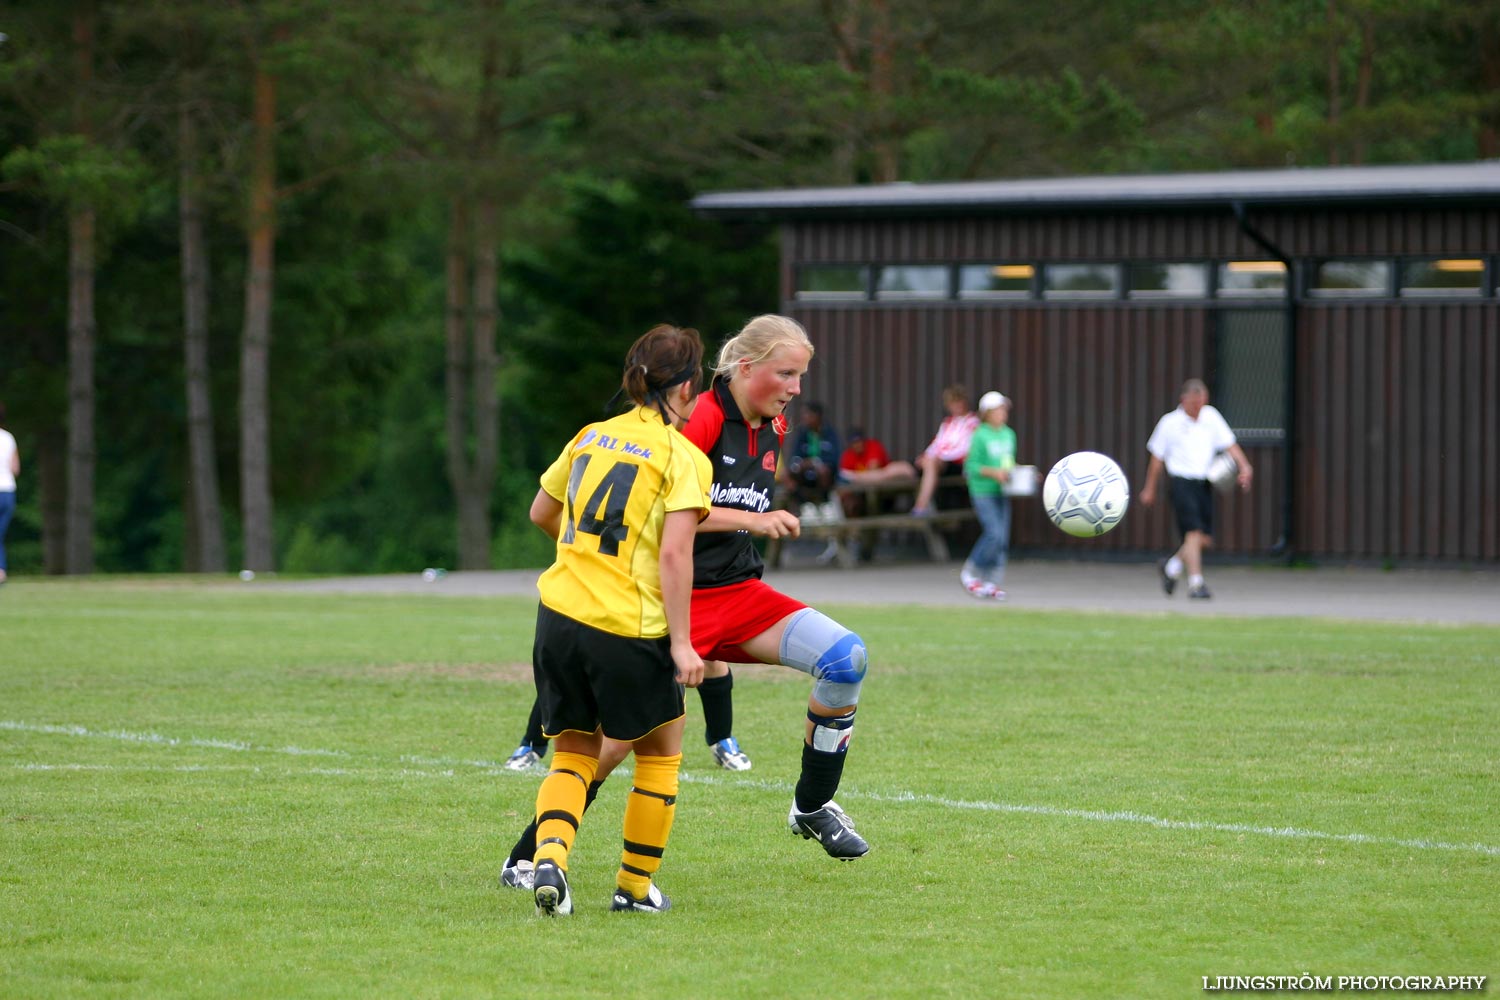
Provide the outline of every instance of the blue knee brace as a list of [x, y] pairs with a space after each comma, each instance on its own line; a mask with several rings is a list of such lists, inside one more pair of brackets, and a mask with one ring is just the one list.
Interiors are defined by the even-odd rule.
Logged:
[[813, 694], [816, 701], [831, 708], [847, 708], [857, 704], [862, 681], [867, 671], [867, 652], [861, 637], [814, 609], [807, 608], [795, 614], [787, 625], [780, 644], [780, 662], [810, 674], [817, 681]]

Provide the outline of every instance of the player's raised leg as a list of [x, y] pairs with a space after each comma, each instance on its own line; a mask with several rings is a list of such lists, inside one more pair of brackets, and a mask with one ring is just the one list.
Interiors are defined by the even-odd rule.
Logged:
[[773, 628], [742, 645], [746, 652], [768, 662], [779, 662], [808, 673], [816, 680], [809, 700], [802, 752], [802, 767], [788, 821], [791, 830], [807, 839], [816, 839], [830, 856], [846, 861], [865, 855], [870, 847], [841, 808], [833, 800], [842, 776], [853, 731], [861, 685], [867, 669], [867, 652], [862, 638], [813, 608], [804, 608], [778, 622]]

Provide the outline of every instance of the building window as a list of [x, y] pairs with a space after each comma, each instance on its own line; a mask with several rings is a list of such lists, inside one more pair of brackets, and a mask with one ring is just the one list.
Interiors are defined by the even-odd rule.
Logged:
[[1402, 262], [1400, 272], [1400, 295], [1405, 296], [1478, 296], [1483, 293], [1485, 268], [1483, 260], [1478, 258], [1413, 259]]
[[1287, 325], [1284, 310], [1278, 309], [1226, 309], [1216, 311], [1215, 372], [1212, 402], [1223, 414], [1243, 444], [1262, 444], [1282, 442], [1285, 437], [1286, 365]]
[[924, 300], [945, 299], [949, 297], [949, 268], [945, 265], [889, 265], [879, 268], [876, 290], [876, 298], [884, 299]]
[[1388, 260], [1327, 260], [1314, 263], [1307, 291], [1312, 295], [1333, 297], [1356, 296], [1376, 297], [1389, 295], [1391, 291], [1391, 266]]
[[1118, 296], [1120, 285], [1120, 266], [1113, 264], [1050, 264], [1043, 267], [1043, 293], [1046, 298], [1113, 298]]
[[1003, 264], [961, 265], [958, 269], [958, 296], [962, 299], [1031, 298], [1036, 269], [1032, 264]]
[[868, 268], [862, 265], [848, 264], [802, 265], [797, 270], [795, 297], [800, 300], [857, 300], [866, 298], [868, 287]]
[[1128, 267], [1129, 295], [1133, 298], [1202, 298], [1208, 295], [1207, 266], [1200, 263], [1132, 263]]
[[1220, 265], [1218, 271], [1218, 294], [1223, 297], [1276, 297], [1285, 295], [1287, 277], [1286, 266], [1279, 260], [1253, 260], [1249, 261], [1231, 261]]

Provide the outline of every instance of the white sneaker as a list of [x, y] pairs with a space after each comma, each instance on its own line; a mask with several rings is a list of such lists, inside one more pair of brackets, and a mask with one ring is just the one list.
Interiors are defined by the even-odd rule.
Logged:
[[741, 749], [735, 738], [731, 736], [712, 745], [712, 750], [716, 763], [722, 768], [732, 771], [748, 771], [752, 769], [752, 762]]
[[528, 771], [541, 760], [541, 756], [538, 752], [528, 745], [523, 744], [513, 751], [504, 763], [504, 768], [516, 771]]
[[841, 503], [836, 499], [830, 499], [821, 505], [820, 510], [823, 521], [829, 524], [839, 524], [845, 519]]
[[803, 503], [800, 511], [799, 520], [805, 525], [814, 525], [821, 524], [823, 519], [819, 506], [811, 502]]
[[534, 890], [534, 865], [530, 859], [519, 859], [512, 863], [508, 862], [503, 869], [500, 878], [500, 883], [503, 887], [523, 889], [529, 891]]
[[998, 591], [994, 585], [979, 579], [971, 579], [967, 581], [961, 581], [966, 591], [973, 597], [986, 600], [995, 599], [998, 593], [1000, 601], [1004, 599], [1003, 591]]

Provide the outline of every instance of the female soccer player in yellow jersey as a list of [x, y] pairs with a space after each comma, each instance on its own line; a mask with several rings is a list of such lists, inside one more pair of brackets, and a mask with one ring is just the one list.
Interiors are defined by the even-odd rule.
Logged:
[[697, 331], [660, 325], [640, 337], [627, 354], [621, 389], [635, 405], [626, 413], [582, 428], [543, 475], [529, 516], [557, 542], [555, 562], [539, 577], [540, 602], [532, 660], [545, 733], [554, 740], [555, 755], [535, 801], [538, 823], [533, 892], [539, 915], [571, 914], [574, 904], [565, 871], [605, 738], [629, 744], [637, 759], [624, 818], [624, 848], [611, 910], [663, 912], [671, 903], [652, 882], [663, 856], [674, 817], [684, 724], [683, 686], [698, 686], [704, 666], [692, 643], [690, 612], [695, 531], [708, 512], [712, 469], [706, 457], [679, 432], [698, 400], [703, 348]]
[[[863, 638], [819, 612], [773, 589], [761, 579], [764, 565], [750, 537], [795, 537], [800, 529], [795, 513], [772, 508], [775, 466], [785, 428], [784, 408], [798, 394], [814, 349], [801, 325], [786, 316], [767, 315], [754, 318], [722, 347], [711, 390], [705, 393], [683, 432], [709, 456], [713, 466], [713, 510], [700, 527], [695, 547], [692, 604], [692, 643], [709, 664], [704, 674], [717, 673], [728, 680], [728, 662], [785, 664], [811, 675], [815, 682], [809, 697], [801, 750], [801, 769], [787, 823], [793, 833], [818, 842], [830, 857], [848, 861], [866, 855], [870, 846], [833, 798], [841, 780], [868, 658]], [[509, 852], [499, 880], [507, 887], [529, 888], [537, 825], [533, 820]], [[607, 741], [584, 802], [591, 802], [605, 776], [629, 753], [629, 747]]]

